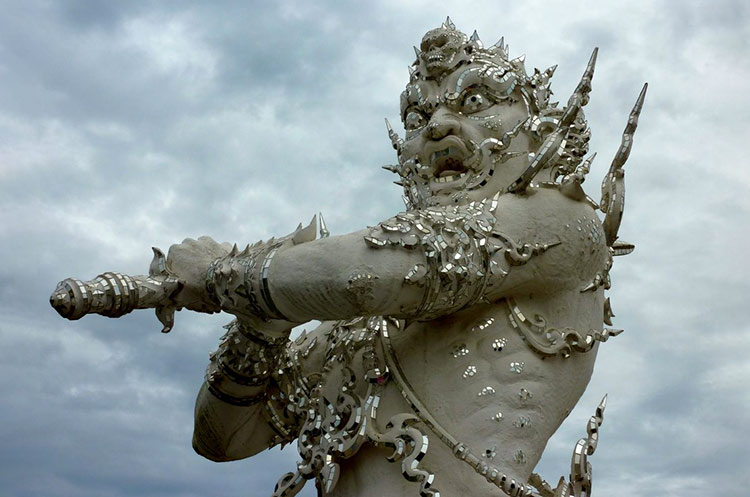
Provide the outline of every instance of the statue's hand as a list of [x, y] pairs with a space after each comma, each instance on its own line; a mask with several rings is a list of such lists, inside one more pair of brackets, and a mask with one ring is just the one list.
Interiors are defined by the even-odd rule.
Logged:
[[[209, 313], [218, 312], [222, 310], [221, 306], [210, 297], [206, 286], [208, 267], [217, 259], [227, 256], [231, 250], [231, 246], [227, 243], [221, 244], [207, 236], [202, 236], [196, 240], [188, 238], [181, 243], [170, 247], [167, 259], [167, 271], [180, 280], [181, 288], [172, 298], [177, 308], [186, 308], [193, 311]], [[269, 319], [249, 314], [246, 310], [240, 314], [235, 312], [231, 309], [223, 309], [234, 314], [245, 324], [272, 338], [286, 337], [294, 326], [301, 324], [279, 319]]]
[[206, 275], [210, 264], [218, 258], [226, 256], [232, 247], [227, 244], [221, 244], [207, 236], [201, 236], [197, 240], [188, 238], [179, 244], [172, 245], [169, 250], [167, 258], [167, 268], [168, 272], [178, 278], [182, 285], [180, 290], [172, 297], [178, 308], [186, 308], [194, 311], [211, 313], [221, 311], [220, 307], [209, 297], [206, 288]]

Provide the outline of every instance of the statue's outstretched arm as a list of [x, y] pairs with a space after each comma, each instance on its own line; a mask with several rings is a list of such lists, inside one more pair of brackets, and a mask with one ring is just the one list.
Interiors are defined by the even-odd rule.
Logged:
[[388, 315], [405, 319], [427, 320], [451, 313], [480, 301], [495, 300], [519, 291], [554, 291], [562, 285], [576, 286], [586, 277], [578, 265], [580, 247], [576, 236], [564, 225], [586, 216], [592, 219], [596, 216], [589, 205], [568, 199], [555, 190], [541, 190], [530, 196], [506, 195], [458, 208], [438, 208], [405, 212], [367, 229], [340, 236], [294, 242], [294, 234], [281, 241], [251, 246], [242, 251], [236, 250], [214, 261], [206, 271], [207, 294], [218, 306], [242, 319], [246, 316], [301, 323], [311, 320], [339, 320], [365, 315]]

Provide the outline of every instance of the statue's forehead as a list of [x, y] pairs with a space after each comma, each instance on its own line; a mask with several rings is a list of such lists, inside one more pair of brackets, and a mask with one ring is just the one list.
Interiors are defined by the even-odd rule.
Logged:
[[402, 110], [412, 105], [418, 105], [424, 107], [435, 106], [447, 99], [456, 98], [467, 88], [479, 85], [488, 86], [498, 91], [501, 95], [510, 94], [516, 85], [516, 76], [508, 64], [499, 64], [493, 61], [485, 60], [463, 65], [447, 74], [439, 80], [434, 79], [418, 78], [409, 83], [402, 94], [401, 103]]

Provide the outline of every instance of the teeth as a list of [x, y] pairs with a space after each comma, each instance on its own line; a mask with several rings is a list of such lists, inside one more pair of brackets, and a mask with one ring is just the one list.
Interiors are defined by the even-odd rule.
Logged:
[[441, 183], [445, 183], [457, 180], [465, 176], [466, 176], [467, 173], [458, 173], [460, 174], [444, 176], [436, 178], [435, 182]]

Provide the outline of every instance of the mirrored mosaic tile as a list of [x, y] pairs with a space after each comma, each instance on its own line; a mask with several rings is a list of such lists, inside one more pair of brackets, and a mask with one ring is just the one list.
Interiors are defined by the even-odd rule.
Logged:
[[484, 330], [490, 326], [494, 323], [495, 319], [494, 317], [490, 317], [480, 324], [477, 325], [472, 328], [472, 331], [480, 331]]
[[469, 349], [467, 348], [466, 344], [459, 344], [461, 345], [457, 345], [451, 353], [451, 355], [455, 358], [463, 357], [469, 353]]
[[494, 388], [490, 386], [486, 386], [488, 387], [483, 387], [481, 391], [478, 394], [478, 396], [481, 396], [494, 395], [496, 392]]
[[519, 428], [523, 428], [529, 426], [531, 423], [531, 418], [525, 415], [520, 415], [517, 420], [513, 423], [515, 427]]
[[507, 343], [507, 339], [505, 338], [501, 338], [493, 340], [492, 345], [493, 350], [497, 352], [501, 352], [505, 347]]
[[510, 371], [519, 374], [523, 371], [525, 364], [523, 361], [515, 361], [510, 363]]
[[519, 464], [525, 464], [526, 462], [526, 456], [523, 451], [519, 449], [514, 454], [513, 458], [514, 462], [515, 462]]
[[533, 394], [525, 388], [521, 388], [518, 393], [518, 395], [521, 401], [526, 401], [533, 397]]
[[463, 378], [467, 378], [472, 377], [476, 374], [477, 370], [476, 366], [471, 365], [466, 368], [466, 370], [462, 373]]

